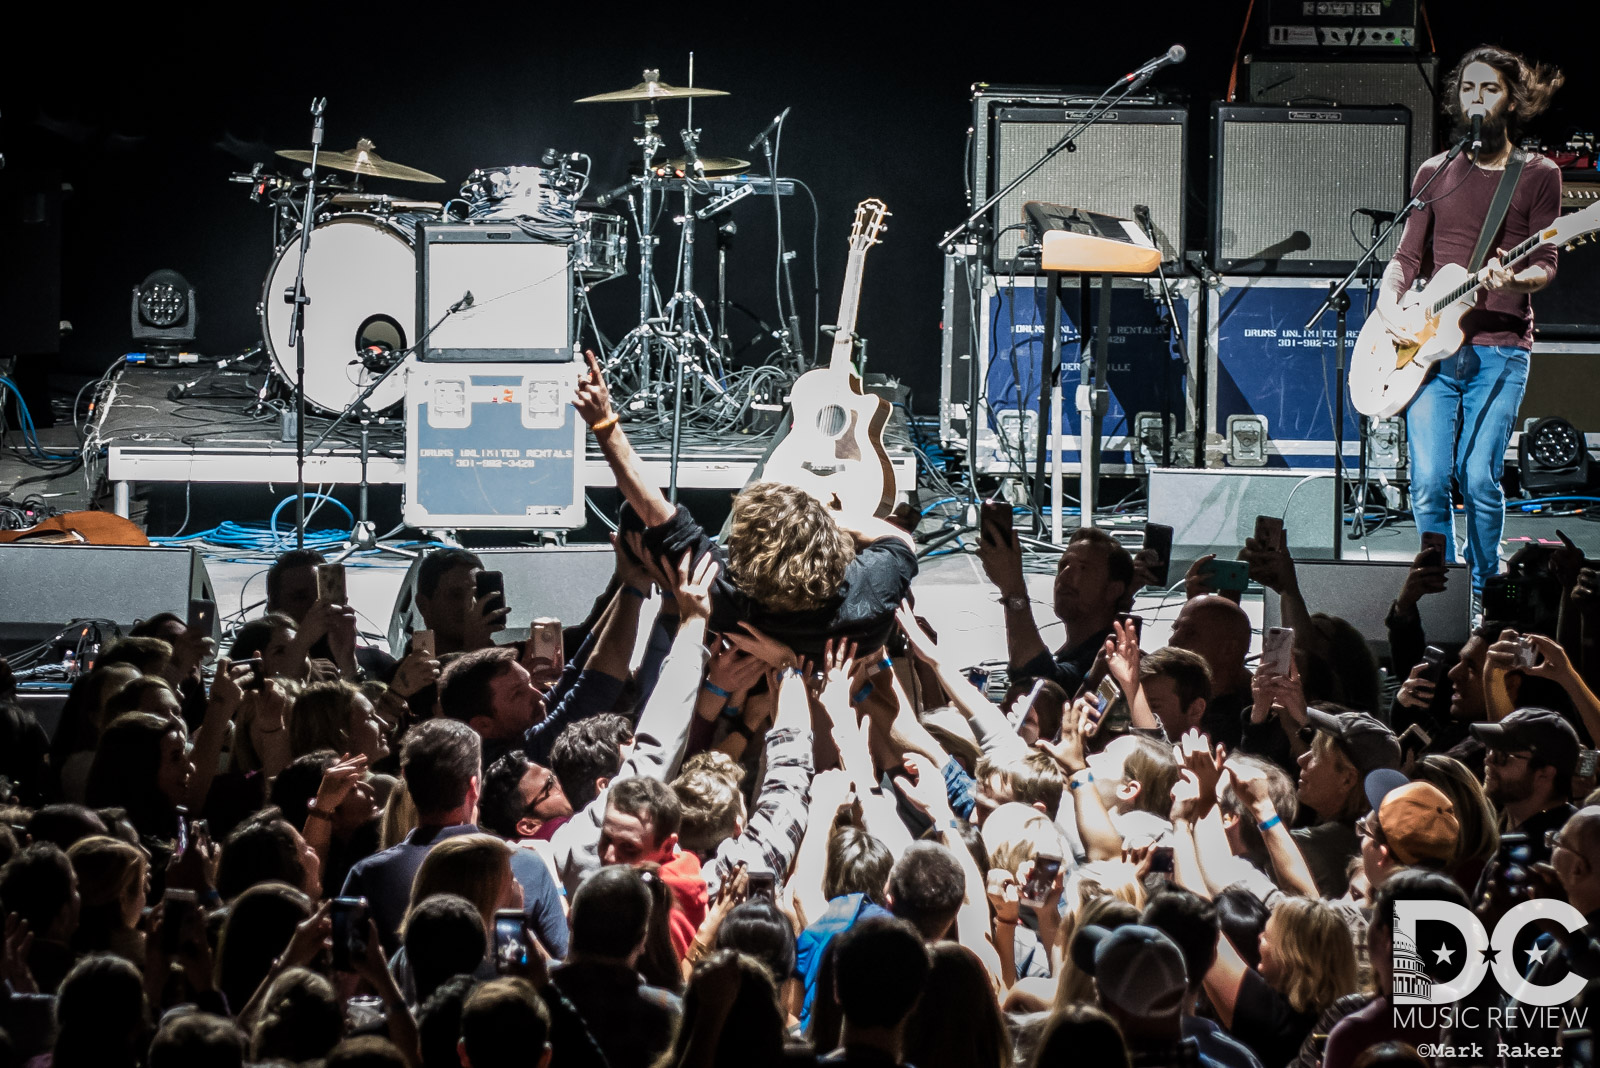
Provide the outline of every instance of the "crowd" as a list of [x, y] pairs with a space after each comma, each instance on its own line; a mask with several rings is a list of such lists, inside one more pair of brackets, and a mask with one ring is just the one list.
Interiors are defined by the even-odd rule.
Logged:
[[[1475, 1037], [1394, 1013], [1398, 902], [1474, 911], [1487, 928], [1523, 900], [1567, 900], [1592, 926], [1536, 935], [1535, 982], [1600, 975], [1600, 808], [1590, 805], [1600, 704], [1587, 681], [1600, 671], [1600, 580], [1574, 550], [1515, 560], [1516, 583], [1485, 590], [1486, 621], [1459, 650], [1429, 648], [1416, 606], [1446, 581], [1435, 555], [1420, 553], [1377, 636], [1306, 604], [1282, 537], [1243, 545], [1252, 577], [1278, 593], [1294, 645], [1280, 673], [1250, 662], [1251, 623], [1237, 601], [1209, 590], [1207, 559], [1195, 563], [1167, 647], [1144, 649], [1129, 606], [1150, 565], [1092, 527], [1077, 531], [1060, 557], [1049, 608], [1065, 635], [1055, 651], [1043, 639], [1015, 534], [990, 516], [977, 553], [1003, 607], [1008, 664], [981, 688], [914, 610], [914, 542], [888, 521], [837, 514], [800, 492], [765, 482], [742, 491], [720, 542], [646, 481], [592, 364], [576, 397], [624, 492], [614, 576], [554, 659], [497, 638], [510, 612], [539, 614], [475, 585], [481, 561], [465, 549], [435, 549], [417, 569], [415, 604], [426, 626], [397, 659], [358, 644], [353, 610], [316, 592], [316, 552], [285, 552], [268, 572], [266, 614], [239, 627], [224, 651], [169, 612], [149, 617], [76, 681], [53, 739], [12, 702], [0, 716], [0, 761], [9, 792], [0, 831], [0, 908], [4, 913], [0, 1064], [100, 1068], [324, 1063], [328, 1068], [846, 1066], [1209, 1065], [1232, 1067], [1427, 1065], [1429, 1047]], [[1386, 639], [1404, 683], [1390, 696], [1368, 639]], [[1489, 976], [1466, 999], [1491, 1006], [1506, 996]]]

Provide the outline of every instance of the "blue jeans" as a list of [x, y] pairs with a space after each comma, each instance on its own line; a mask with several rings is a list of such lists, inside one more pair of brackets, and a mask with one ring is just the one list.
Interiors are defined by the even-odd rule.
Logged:
[[1504, 456], [1524, 392], [1529, 368], [1529, 351], [1513, 347], [1466, 345], [1439, 362], [1407, 410], [1413, 514], [1419, 533], [1437, 532], [1446, 534], [1448, 562], [1456, 562], [1450, 481], [1453, 474], [1465, 501], [1467, 525], [1467, 557], [1474, 591], [1480, 593], [1486, 580], [1499, 572], [1499, 548], [1504, 522], [1504, 498], [1500, 482]]

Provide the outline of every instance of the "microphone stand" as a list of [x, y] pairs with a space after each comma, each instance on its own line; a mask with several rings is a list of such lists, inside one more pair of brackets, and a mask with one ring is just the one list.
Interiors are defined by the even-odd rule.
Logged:
[[[782, 271], [789, 308], [786, 316], [783, 307], [779, 307], [780, 319], [784, 322], [788, 337], [782, 344], [786, 358], [792, 358], [796, 372], [805, 370], [805, 356], [792, 280], [792, 257], [785, 251], [779, 187], [771, 136], [764, 132], [760, 138], [769, 175], [777, 225], [777, 249]], [[786, 108], [777, 125], [779, 137], [788, 112]]]
[[285, 300], [292, 305], [289, 342], [296, 349], [296, 384], [295, 388], [297, 491], [296, 518], [296, 548], [304, 548], [306, 518], [304, 465], [306, 455], [304, 429], [306, 411], [304, 389], [305, 361], [304, 326], [305, 307], [310, 303], [304, 287], [306, 258], [315, 220], [316, 167], [324, 130], [325, 96], [312, 100], [310, 108], [313, 119], [311, 160], [305, 174], [307, 181], [304, 207], [301, 222], [297, 272], [292, 290], [285, 294]]
[[1334, 471], [1332, 556], [1335, 561], [1343, 559], [1344, 515], [1344, 471], [1343, 454], [1345, 397], [1348, 389], [1345, 366], [1347, 335], [1346, 313], [1349, 307], [1348, 289], [1369, 264], [1375, 262], [1378, 251], [1396, 229], [1403, 226], [1412, 214], [1424, 205], [1423, 195], [1467, 145], [1473, 136], [1469, 133], [1458, 141], [1447, 153], [1444, 161], [1405, 204], [1342, 280], [1329, 286], [1329, 295], [1305, 324], [1304, 330], [1310, 331], [1329, 310], [1336, 310], [1336, 343], [1334, 443]]
[[367, 384], [360, 394], [340, 412], [306, 452], [314, 453], [346, 418], [358, 412], [360, 421], [360, 475], [357, 519], [350, 543], [332, 562], [340, 562], [358, 550], [376, 548], [407, 558], [414, 558], [417, 553], [395, 547], [379, 546], [376, 541], [375, 528], [369, 519], [368, 496], [369, 434], [372, 412], [366, 402], [383, 382], [420, 349], [424, 341], [449, 318], [464, 306], [462, 301], [450, 307], [412, 346], [400, 352], [392, 364]]

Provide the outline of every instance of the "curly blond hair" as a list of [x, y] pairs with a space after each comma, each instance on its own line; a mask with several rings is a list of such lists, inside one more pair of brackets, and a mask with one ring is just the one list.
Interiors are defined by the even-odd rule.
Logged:
[[735, 586], [770, 611], [799, 612], [818, 609], [836, 597], [850, 562], [855, 558], [854, 542], [819, 501], [797, 488], [773, 482], [757, 482], [745, 488], [734, 500], [727, 546], [730, 577]]

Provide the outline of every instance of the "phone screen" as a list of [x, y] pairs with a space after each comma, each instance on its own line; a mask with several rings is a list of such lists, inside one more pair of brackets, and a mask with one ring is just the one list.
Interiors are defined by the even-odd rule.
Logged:
[[771, 871], [756, 871], [752, 870], [747, 873], [749, 897], [760, 898], [771, 901], [776, 899], [776, 876]]
[[981, 515], [985, 525], [993, 525], [1003, 532], [1010, 532], [1013, 528], [1013, 508], [1009, 501], [1002, 500], [986, 500], [981, 505]]
[[1155, 551], [1159, 558], [1158, 563], [1151, 567], [1152, 576], [1154, 585], [1165, 588], [1169, 583], [1171, 555], [1174, 533], [1172, 526], [1151, 523], [1147, 523], [1142, 548]]
[[163, 951], [170, 955], [178, 952], [182, 945], [189, 915], [198, 903], [195, 891], [183, 889], [169, 889], [164, 892], [161, 922], [161, 939]]
[[1263, 635], [1261, 669], [1270, 674], [1287, 676], [1290, 672], [1294, 635], [1293, 628], [1274, 627], [1268, 629]]
[[332, 953], [332, 964], [335, 971], [353, 972], [354, 961], [366, 953], [366, 934], [367, 904], [364, 898], [337, 898], [332, 902], [330, 910]]
[[481, 570], [476, 573], [475, 582], [475, 595], [479, 601], [485, 600], [490, 596], [496, 594], [504, 595], [504, 574], [499, 571]]
[[212, 635], [216, 618], [216, 602], [208, 599], [191, 599], [189, 603], [188, 616], [186, 626], [188, 630], [197, 632], [203, 635]]
[[497, 972], [503, 974], [527, 964], [526, 918], [520, 910], [501, 910], [495, 913], [494, 928], [495, 950], [494, 964]]
[[1033, 867], [1028, 880], [1020, 889], [1020, 902], [1035, 908], [1041, 906], [1053, 886], [1062, 864], [1062, 858], [1045, 854], [1039, 854], [1034, 859]]
[[343, 564], [321, 564], [316, 567], [319, 599], [338, 604], [348, 604], [345, 569]]

